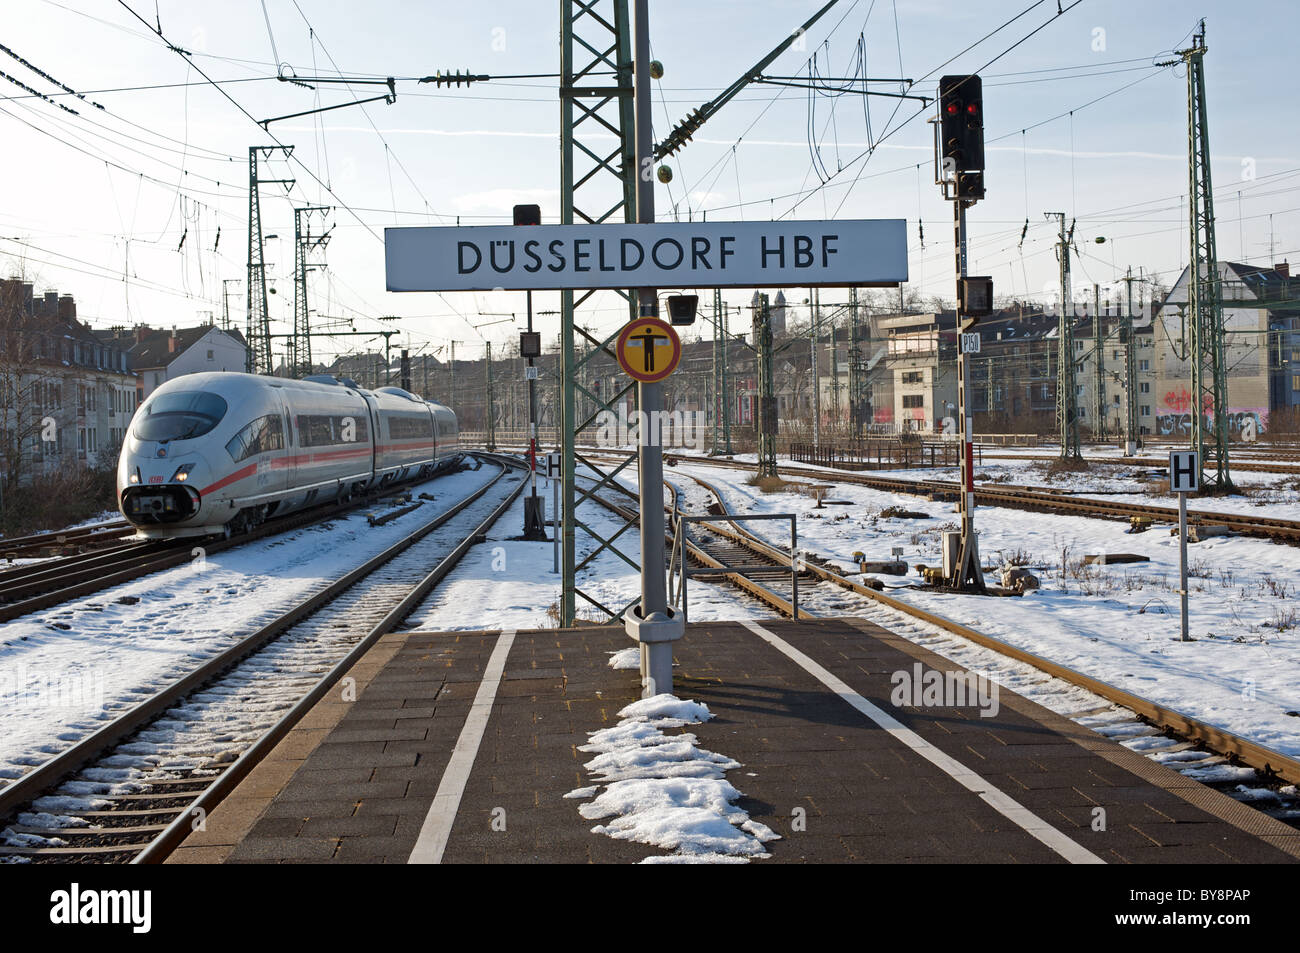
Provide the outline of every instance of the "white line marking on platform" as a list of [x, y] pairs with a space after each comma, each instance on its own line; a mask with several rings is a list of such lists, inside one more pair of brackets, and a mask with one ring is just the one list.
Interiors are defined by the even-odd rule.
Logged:
[[440, 864], [459, 809], [459, 805], [484, 735], [504, 669], [507, 657], [516, 635], [516, 629], [504, 629], [501, 633], [489, 658], [479, 687], [429, 810], [408, 860], [408, 864]]
[[819, 680], [828, 688], [883, 729], [936, 766], [1036, 839], [1071, 863], [1078, 864], [1105, 864], [1104, 860], [1056, 829], [962, 764], [932, 745], [922, 737], [867, 700], [824, 667], [771, 632], [750, 620], [740, 620], [742, 624]]

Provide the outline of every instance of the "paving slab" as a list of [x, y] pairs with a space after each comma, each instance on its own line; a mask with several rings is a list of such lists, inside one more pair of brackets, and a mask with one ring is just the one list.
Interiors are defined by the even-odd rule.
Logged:
[[[780, 835], [763, 863], [1062, 863], [1090, 858], [1108, 863], [1287, 862], [1300, 858], [1300, 833], [1003, 688], [986, 697], [895, 698], [900, 675], [963, 673], [959, 666], [870, 622], [841, 619], [792, 622], [695, 623], [675, 646], [675, 694], [707, 704], [715, 718], [690, 728], [701, 746], [741, 762], [727, 777], [744, 794], [739, 806]], [[357, 664], [353, 695], [328, 694], [173, 855], [170, 863], [405, 863], [434, 841], [445, 863], [634, 863], [665, 851], [593, 833], [568, 791], [594, 783], [583, 768], [588, 733], [616, 724], [619, 710], [639, 697], [638, 672], [608, 668], [608, 655], [631, 645], [621, 626], [516, 632], [396, 633], [385, 637]]]

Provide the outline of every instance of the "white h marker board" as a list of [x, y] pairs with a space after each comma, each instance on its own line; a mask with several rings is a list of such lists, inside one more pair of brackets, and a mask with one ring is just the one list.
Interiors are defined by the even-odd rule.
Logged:
[[1172, 450], [1169, 456], [1169, 469], [1170, 491], [1177, 493], [1194, 493], [1199, 491], [1199, 480], [1200, 470], [1197, 450]]

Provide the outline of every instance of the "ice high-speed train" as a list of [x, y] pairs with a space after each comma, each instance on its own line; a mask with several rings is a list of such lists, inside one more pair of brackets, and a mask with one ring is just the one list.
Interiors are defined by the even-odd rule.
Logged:
[[321, 375], [300, 381], [236, 373], [198, 373], [177, 378], [160, 386], [137, 410], [127, 434], [118, 463], [117, 486], [120, 511], [146, 538], [165, 538], [245, 531], [271, 516], [350, 496], [365, 489], [430, 474], [459, 459], [457, 418], [451, 410], [392, 386], [367, 391], [346, 380]]

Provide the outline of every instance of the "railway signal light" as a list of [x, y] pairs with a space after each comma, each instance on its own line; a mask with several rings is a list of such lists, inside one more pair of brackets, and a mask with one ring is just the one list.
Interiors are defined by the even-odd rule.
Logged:
[[[982, 84], [979, 75], [949, 75], [941, 77], [938, 90], [940, 139], [940, 155], [945, 167], [955, 172], [981, 172], [985, 169], [982, 94]], [[981, 178], [979, 184], [981, 197], [983, 187]]]
[[694, 324], [698, 302], [698, 295], [671, 295], [667, 297], [667, 301], [671, 324], [677, 326], [685, 326]]
[[513, 224], [517, 226], [525, 226], [540, 225], [541, 214], [539, 205], [533, 204], [524, 204], [513, 206]]
[[988, 276], [963, 276], [959, 278], [958, 291], [959, 300], [958, 305], [959, 313], [966, 317], [976, 318], [989, 315], [993, 310], [993, 297], [992, 278]]

